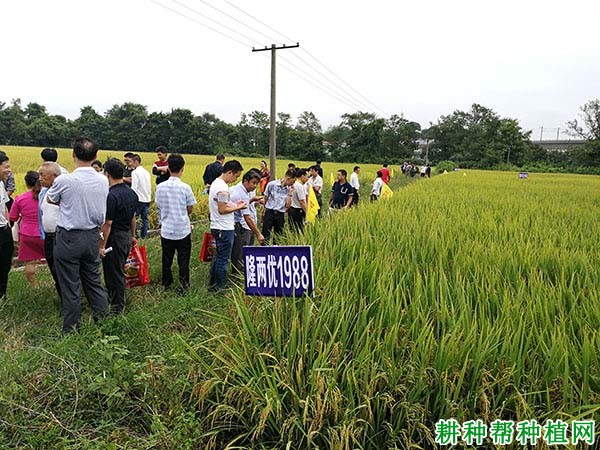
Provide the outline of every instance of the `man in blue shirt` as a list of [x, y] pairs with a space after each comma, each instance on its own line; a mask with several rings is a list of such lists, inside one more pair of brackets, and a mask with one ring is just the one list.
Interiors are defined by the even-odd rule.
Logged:
[[171, 269], [175, 253], [176, 251], [179, 270], [179, 278], [180, 286], [177, 293], [186, 294], [190, 284], [190, 273], [189, 268], [192, 242], [191, 241], [191, 225], [189, 217], [196, 202], [191, 187], [181, 180], [185, 164], [184, 158], [179, 154], [171, 154], [168, 158], [168, 167], [171, 177], [156, 187], [155, 198], [156, 206], [159, 214], [161, 229], [162, 265], [162, 284], [164, 288], [169, 288], [173, 283], [173, 277]]

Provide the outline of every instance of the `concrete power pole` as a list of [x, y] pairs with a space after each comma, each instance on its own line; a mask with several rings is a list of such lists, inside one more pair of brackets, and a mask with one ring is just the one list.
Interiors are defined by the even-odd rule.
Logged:
[[271, 87], [270, 110], [270, 128], [269, 151], [270, 179], [272, 182], [276, 177], [276, 51], [283, 49], [298, 48], [300, 43], [296, 43], [296, 45], [288, 46], [285, 45], [278, 47], [273, 43], [270, 48], [266, 46], [262, 49], [258, 49], [252, 48], [252, 52], [271, 51]]

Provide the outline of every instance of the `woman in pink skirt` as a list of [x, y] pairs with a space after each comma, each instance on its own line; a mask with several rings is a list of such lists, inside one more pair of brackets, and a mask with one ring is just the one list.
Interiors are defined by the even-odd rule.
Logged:
[[29, 171], [25, 176], [25, 181], [28, 191], [23, 194], [16, 197], [12, 206], [9, 218], [12, 224], [20, 220], [19, 233], [18, 260], [25, 262], [25, 274], [27, 279], [32, 286], [35, 285], [35, 262], [45, 257], [44, 248], [44, 243], [40, 235], [38, 216], [38, 198], [41, 187], [39, 181], [39, 174], [34, 171]]

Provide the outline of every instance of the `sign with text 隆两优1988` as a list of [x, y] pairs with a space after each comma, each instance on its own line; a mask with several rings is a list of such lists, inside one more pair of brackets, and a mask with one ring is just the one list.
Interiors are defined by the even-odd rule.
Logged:
[[313, 295], [314, 285], [312, 246], [246, 246], [242, 248], [245, 267], [245, 290], [247, 295], [282, 297]]

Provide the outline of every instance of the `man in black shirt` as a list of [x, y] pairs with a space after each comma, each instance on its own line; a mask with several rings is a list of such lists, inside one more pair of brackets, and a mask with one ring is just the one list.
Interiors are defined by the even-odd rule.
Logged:
[[336, 209], [344, 209], [349, 208], [352, 203], [353, 199], [354, 188], [347, 181], [347, 171], [341, 168], [337, 173], [338, 181], [335, 182], [332, 188], [332, 192], [329, 201], [329, 207]]
[[222, 175], [223, 167], [223, 163], [226, 157], [222, 154], [218, 154], [216, 157], [216, 161], [206, 166], [203, 176], [203, 180], [205, 184], [205, 188], [208, 190], [215, 179]]
[[170, 175], [168, 167], [167, 156], [168, 151], [166, 147], [160, 144], [156, 149], [158, 159], [154, 163], [152, 169], [152, 174], [156, 176], [156, 184], [157, 186], [161, 183], [169, 179]]
[[[124, 163], [115, 158], [110, 158], [103, 166], [110, 185], [107, 201], [107, 207], [105, 221], [102, 227], [102, 238], [100, 242], [100, 255], [102, 259], [105, 282], [107, 290], [111, 313], [116, 314], [122, 313], [125, 305], [125, 296], [126, 280], [123, 268], [133, 243], [135, 243], [135, 232], [136, 228], [135, 213], [138, 202], [137, 194], [123, 182]], [[112, 247], [112, 251], [106, 252], [108, 247]]]
[[125, 153], [123, 163], [124, 161], [125, 166], [123, 176], [123, 182], [130, 187], [131, 187], [132, 183], [132, 175], [131, 175], [133, 170], [132, 165], [132, 159], [135, 153], [129, 152]]
[[317, 160], [316, 163], [315, 167], [318, 174], [322, 179], [323, 177], [323, 170], [321, 166], [321, 160]]

